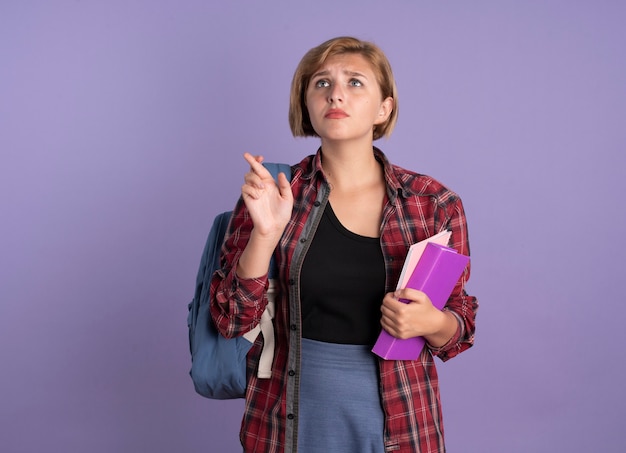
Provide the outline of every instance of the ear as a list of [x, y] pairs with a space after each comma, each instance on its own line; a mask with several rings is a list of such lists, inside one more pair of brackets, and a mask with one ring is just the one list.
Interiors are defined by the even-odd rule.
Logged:
[[374, 123], [376, 125], [381, 124], [387, 121], [393, 110], [394, 106], [394, 101], [392, 97], [388, 97], [382, 101], [377, 117]]

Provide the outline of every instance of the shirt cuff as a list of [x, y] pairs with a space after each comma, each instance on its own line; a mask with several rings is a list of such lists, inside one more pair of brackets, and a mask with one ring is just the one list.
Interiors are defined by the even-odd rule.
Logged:
[[446, 311], [450, 313], [454, 316], [457, 321], [458, 326], [454, 335], [444, 345], [439, 347], [435, 347], [427, 343], [430, 350], [433, 355], [443, 357], [441, 358], [445, 360], [446, 353], [454, 347], [463, 335], [464, 325], [459, 315], [452, 311], [446, 308], [441, 311]]

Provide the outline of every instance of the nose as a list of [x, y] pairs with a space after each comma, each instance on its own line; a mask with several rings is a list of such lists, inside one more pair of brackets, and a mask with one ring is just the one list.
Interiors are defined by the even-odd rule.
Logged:
[[344, 95], [342, 87], [338, 84], [333, 84], [329, 90], [328, 95], [328, 101], [331, 105], [334, 102], [343, 102], [344, 98]]

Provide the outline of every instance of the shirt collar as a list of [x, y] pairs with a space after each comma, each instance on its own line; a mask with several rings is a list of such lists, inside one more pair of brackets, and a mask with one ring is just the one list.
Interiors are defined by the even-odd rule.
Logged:
[[[393, 204], [396, 200], [397, 196], [400, 195], [405, 198], [415, 194], [410, 185], [404, 184], [398, 176], [398, 168], [390, 163], [385, 154], [378, 147], [373, 147], [373, 151], [376, 159], [380, 162], [383, 167], [384, 175], [387, 187], [387, 193], [388, 197]], [[303, 174], [303, 179], [314, 180], [316, 179], [325, 180], [322, 165], [321, 147], [319, 147], [315, 155], [313, 155], [309, 171]]]

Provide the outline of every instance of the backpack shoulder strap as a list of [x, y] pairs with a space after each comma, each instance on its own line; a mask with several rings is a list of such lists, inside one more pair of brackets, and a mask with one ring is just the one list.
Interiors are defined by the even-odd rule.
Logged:
[[279, 173], [284, 173], [289, 181], [291, 181], [291, 167], [289, 164], [281, 163], [264, 162], [263, 165], [265, 166], [275, 179], [277, 179]]

